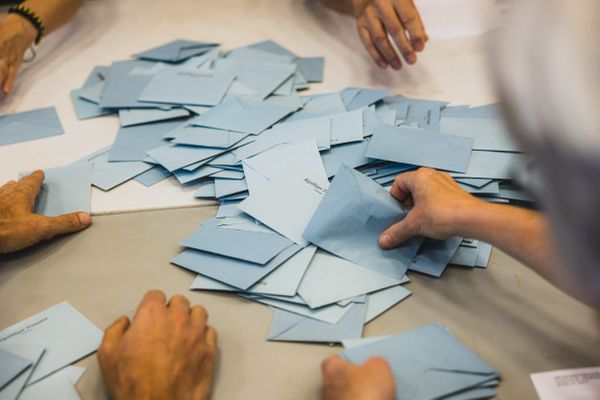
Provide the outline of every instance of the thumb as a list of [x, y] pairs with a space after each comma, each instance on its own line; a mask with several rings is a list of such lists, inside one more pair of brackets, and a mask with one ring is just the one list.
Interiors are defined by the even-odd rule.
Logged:
[[82, 212], [76, 212], [74, 213], [66, 214], [55, 217], [44, 217], [42, 233], [44, 239], [49, 239], [59, 235], [78, 232], [88, 227], [93, 222], [90, 214]]
[[404, 219], [394, 224], [380, 235], [379, 240], [380, 246], [384, 249], [393, 249], [417, 234], [416, 227], [414, 210], [410, 210]]

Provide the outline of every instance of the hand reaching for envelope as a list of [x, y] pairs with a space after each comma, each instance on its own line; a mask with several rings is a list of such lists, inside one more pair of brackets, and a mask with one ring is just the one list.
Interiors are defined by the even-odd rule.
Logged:
[[21, 66], [25, 52], [30, 45], [34, 42], [37, 32], [33, 25], [25, 19], [15, 14], [8, 14], [0, 23], [0, 83], [2, 91], [6, 96], [11, 91], [18, 72]]
[[44, 180], [44, 172], [36, 171], [18, 181], [11, 181], [0, 187], [0, 254], [17, 251], [33, 245], [41, 241], [49, 239], [59, 235], [81, 231], [91, 225], [91, 216], [87, 213], [74, 213], [53, 217], [43, 216], [32, 212], [36, 199]]
[[427, 168], [422, 168], [418, 170], [404, 173], [397, 176], [389, 193], [403, 205], [412, 208], [404, 219], [396, 223], [382, 233], [379, 240], [382, 248], [389, 249], [395, 247], [412, 237], [419, 235], [437, 239], [446, 239], [459, 234], [465, 225], [461, 222], [461, 217], [470, 213], [479, 206], [487, 204], [485, 202], [474, 197], [460, 187], [448, 174]]
[[380, 358], [371, 358], [361, 365], [357, 365], [344, 361], [340, 356], [333, 356], [322, 362], [322, 373], [323, 387], [322, 400], [395, 400], [395, 384], [391, 370], [387, 362]]
[[205, 309], [198, 305], [191, 307], [187, 298], [179, 295], [173, 296], [167, 303], [163, 291], [153, 290], [147, 293], [141, 302], [132, 323], [127, 317], [121, 317], [106, 329], [104, 338], [98, 352], [98, 359], [108, 392], [117, 400], [126, 399], [189, 399], [204, 400], [209, 397], [212, 385], [213, 368], [217, 352], [217, 335], [215, 330], [207, 324], [208, 315]]

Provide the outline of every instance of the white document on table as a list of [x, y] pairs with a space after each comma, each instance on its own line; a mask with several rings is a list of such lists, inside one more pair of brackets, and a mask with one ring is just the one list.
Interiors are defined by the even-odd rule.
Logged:
[[560, 370], [536, 373], [529, 375], [541, 400], [600, 400], [600, 366], [598, 367]]

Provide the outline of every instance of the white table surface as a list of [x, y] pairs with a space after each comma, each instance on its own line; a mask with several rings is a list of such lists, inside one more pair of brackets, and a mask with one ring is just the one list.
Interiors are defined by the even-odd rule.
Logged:
[[[0, 183], [15, 178], [20, 171], [62, 166], [112, 143], [118, 130], [118, 117], [110, 116], [83, 121], [76, 119], [69, 95], [70, 91], [80, 86], [93, 67], [128, 58], [131, 54], [177, 38], [185, 38], [220, 42], [227, 49], [267, 39], [273, 39], [301, 56], [326, 56], [324, 83], [313, 85], [309, 93], [336, 91], [348, 86], [387, 87], [394, 93], [450, 101], [456, 104], [482, 104], [494, 101], [494, 95], [487, 75], [484, 32], [493, 27], [494, 0], [425, 0], [417, 1], [431, 37], [425, 52], [420, 55], [419, 63], [400, 72], [379, 70], [369, 59], [358, 38], [353, 19], [325, 9], [317, 1], [289, 0], [225, 0], [217, 2], [194, 0], [151, 1], [135, 0], [89, 0], [71, 23], [47, 38], [38, 49], [37, 59], [22, 69], [13, 92], [0, 102], [0, 115], [55, 105], [65, 129], [65, 135], [0, 147]], [[193, 198], [194, 188], [183, 188], [171, 177], [148, 189], [133, 180], [109, 192], [93, 189], [92, 209], [95, 214], [166, 208], [175, 208], [203, 204]]]

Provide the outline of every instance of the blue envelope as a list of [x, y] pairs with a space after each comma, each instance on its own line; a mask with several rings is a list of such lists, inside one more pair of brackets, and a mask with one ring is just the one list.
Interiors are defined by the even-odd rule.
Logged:
[[150, 187], [157, 183], [166, 179], [173, 174], [168, 171], [160, 166], [156, 166], [138, 175], [134, 179], [135, 181], [140, 183], [147, 187]]
[[439, 169], [460, 172], [467, 171], [472, 150], [473, 138], [438, 133], [416, 128], [406, 127], [393, 127], [385, 125], [380, 125], [374, 128], [374, 133], [369, 145], [366, 155], [371, 158], [421, 166], [426, 166]]
[[397, 248], [390, 250], [382, 250], [378, 243], [378, 238], [383, 231], [406, 216], [407, 212], [385, 189], [366, 176], [344, 165], [337, 174], [308, 225], [303, 235], [309, 241], [330, 252], [364, 267], [397, 279], [402, 279], [415, 256], [423, 239], [419, 237], [413, 238]]
[[258, 264], [263, 265], [270, 261], [281, 252], [294, 243], [288, 239], [275, 233], [269, 233], [239, 230], [235, 229], [218, 228], [217, 224], [220, 222], [216, 219], [205, 222], [201, 228], [182, 241], [181, 245], [187, 247]]
[[369, 163], [370, 160], [365, 155], [370, 140], [364, 140], [364, 141], [355, 143], [349, 143], [336, 146], [325, 152], [321, 153], [322, 160], [328, 177], [333, 177], [343, 164], [352, 168], [356, 168]]
[[362, 335], [366, 306], [364, 303], [354, 303], [338, 323], [332, 324], [278, 309], [273, 309], [273, 317], [267, 339], [271, 341], [308, 342], [338, 343], [346, 339], [351, 339], [360, 338]]
[[297, 245], [293, 245], [280, 253], [265, 265], [261, 265], [231, 258], [191, 249], [186, 250], [171, 260], [171, 263], [209, 277], [239, 289], [246, 290], [278, 267], [284, 262], [302, 249]]
[[114, 144], [109, 152], [108, 161], [112, 162], [125, 161], [143, 161], [147, 156], [146, 152], [152, 149], [167, 145], [169, 142], [162, 138], [165, 134], [181, 124], [179, 121], [168, 121], [156, 123], [119, 128]]
[[500, 377], [497, 371], [469, 349], [444, 327], [437, 324], [432, 324], [417, 329], [389, 337], [361, 346], [345, 350], [340, 355], [352, 362], [358, 364], [364, 363], [368, 358], [377, 356], [385, 358], [389, 362], [392, 369], [396, 385], [396, 399], [401, 400], [427, 400], [443, 398], [497, 379]]
[[300, 58], [295, 61], [298, 69], [309, 83], [318, 83], [323, 81], [324, 63], [324, 57], [309, 57], [307, 58]]
[[148, 108], [148, 103], [143, 103], [138, 101], [139, 96], [153, 77], [151, 74], [132, 74], [132, 71], [139, 68], [151, 68], [156, 63], [140, 60], [127, 60], [113, 63], [107, 73], [106, 79], [106, 83], [101, 94], [99, 106], [103, 108]]
[[0, 390], [9, 383], [25, 370], [32, 365], [32, 362], [29, 360], [9, 351], [4, 350], [0, 347]]
[[[360, 109], [371, 105], [381, 100], [389, 95], [389, 91], [385, 89], [376, 89], [354, 88], [347, 88], [342, 92], [350, 91], [350, 93], [354, 94], [346, 103], [346, 109], [349, 111]], [[359, 90], [356, 93], [355, 90]]]
[[43, 138], [53, 136], [60, 135], [64, 133], [62, 126], [55, 108], [53, 107], [46, 108], [0, 116], [0, 146]]
[[154, 48], [133, 55], [138, 58], [155, 61], [172, 62], [170, 63], [180, 62], [195, 56], [203, 54], [218, 46], [218, 43], [208, 43], [195, 41], [183, 40], [179, 39]]
[[421, 273], [439, 278], [443, 273], [446, 267], [458, 249], [462, 241], [462, 237], [453, 237], [446, 240], [438, 240], [426, 238], [423, 243], [409, 269]]
[[176, 119], [189, 116], [191, 114], [187, 109], [175, 108], [168, 110], [147, 108], [149, 109], [123, 109], [119, 110], [120, 127], [124, 127], [138, 125]]

